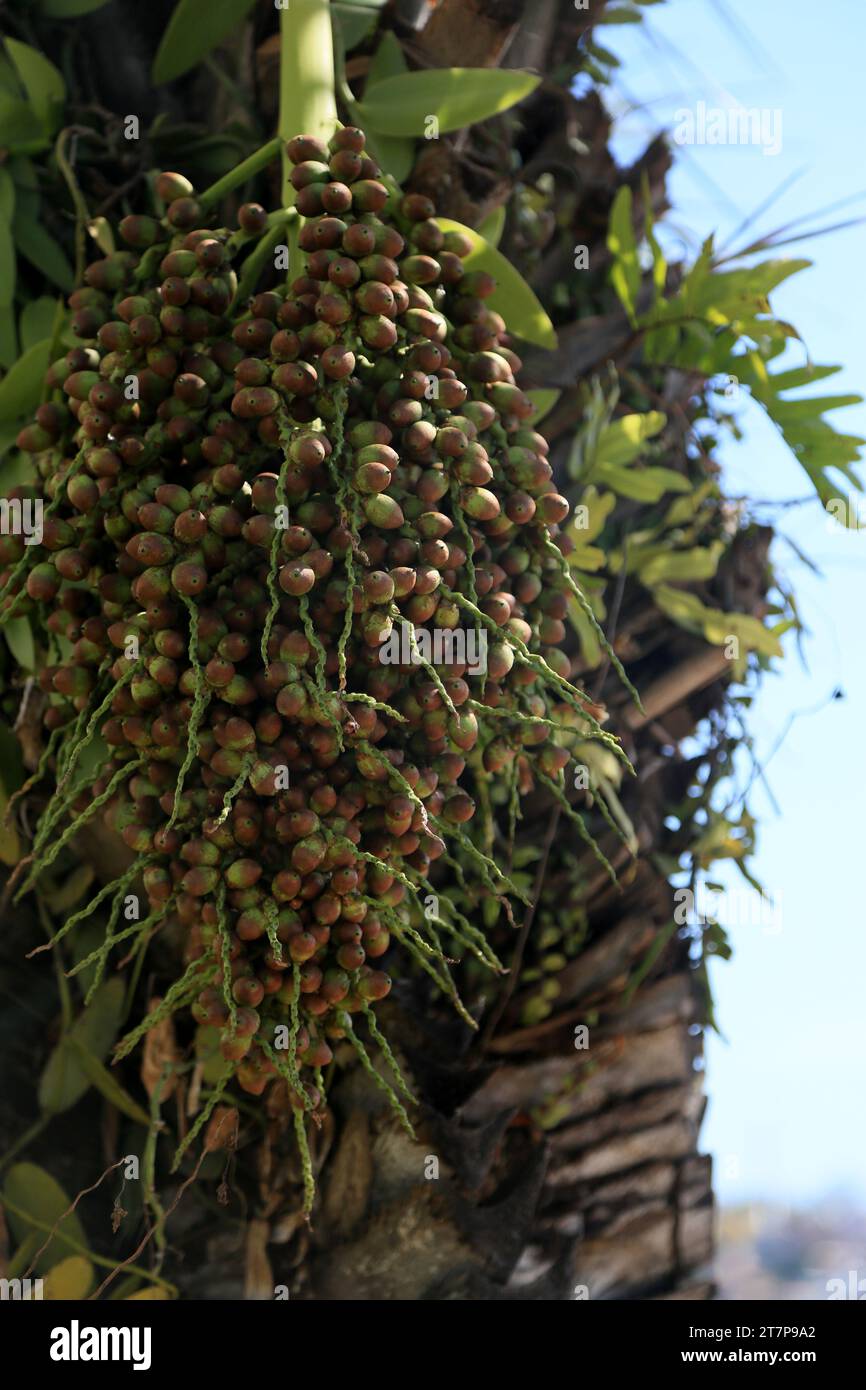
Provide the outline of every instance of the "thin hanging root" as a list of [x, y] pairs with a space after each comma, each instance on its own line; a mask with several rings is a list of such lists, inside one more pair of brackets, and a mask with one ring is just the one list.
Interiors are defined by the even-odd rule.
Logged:
[[28, 953], [28, 959], [54, 946], [60, 941], [81, 921], [89, 917], [110, 894], [122, 895], [125, 889], [149, 864], [156, 862], [157, 856], [147, 856], [143, 859], [135, 862], [120, 879], [114, 880], [103, 887], [86, 906], [74, 913], [51, 939]]
[[581, 692], [569, 682], [555, 672], [540, 655], [531, 651], [523, 641], [514, 634], [501, 627], [461, 594], [450, 589], [444, 585], [439, 585], [444, 596], [451, 599], [471, 613], [501, 641], [507, 642], [513, 649], [520, 660], [541, 675], [544, 680], [558, 689], [564, 701], [577, 711], [590, 727], [595, 737], [608, 746], [623, 761], [630, 771], [634, 771], [618, 740], [603, 728], [599, 722], [590, 714], [581, 698]]
[[587, 829], [582, 817], [571, 804], [566, 797], [561, 783], [556, 782], [546, 774], [536, 770], [535, 774], [544, 785], [551, 791], [561, 808], [572, 822], [577, 826], [581, 837], [591, 849], [595, 857], [605, 869], [614, 885], [618, 885], [618, 879], [614, 869], [598, 845], [594, 838]]
[[276, 961], [281, 963], [283, 959], [283, 947], [278, 935], [279, 915], [277, 906], [272, 897], [266, 897], [264, 909], [266, 920], [266, 931]]
[[364, 704], [384, 713], [396, 721], [402, 723], [408, 722], [405, 716], [388, 704], [378, 700], [368, 694], [351, 692], [342, 694], [342, 699], [347, 704], [354, 702]]
[[411, 1138], [415, 1139], [415, 1132], [408, 1115], [394, 1088], [375, 1068], [364, 1045], [356, 1034], [349, 1014], [344, 1011], [339, 1016], [339, 1021], [356, 1051], [362, 1066], [380, 1090], [385, 1093], [402, 1126]]
[[[267, 587], [271, 602], [262, 632], [261, 655], [263, 666], [269, 665], [268, 648], [271, 631], [279, 610], [280, 596], [277, 585], [277, 574], [281, 541], [281, 531], [275, 524], [274, 534], [271, 541]], [[283, 427], [280, 427], [280, 436], [283, 447], [283, 459], [281, 464], [276, 487], [276, 507], [286, 506], [285, 485], [285, 478], [289, 462], [288, 442], [283, 440]]]
[[391, 616], [399, 620], [404, 626], [408, 636], [410, 651], [416, 664], [424, 668], [435, 686], [447, 709], [453, 716], [457, 718], [457, 710], [440, 677], [434, 666], [422, 657], [418, 645], [414, 624], [406, 619], [397, 605], [393, 604], [390, 610]]
[[190, 963], [182, 976], [172, 984], [158, 1006], [146, 1015], [144, 1019], [115, 1045], [112, 1065], [116, 1064], [130, 1053], [142, 1037], [152, 1028], [163, 1021], [187, 1003], [212, 978], [214, 971], [212, 964], [202, 965], [202, 959], [198, 958]]
[[389, 776], [400, 788], [421, 813], [424, 827], [428, 827], [428, 812], [424, 803], [401, 773], [380, 750], [366, 740], [359, 740], [358, 745], [363, 751], [384, 767]]
[[304, 1194], [303, 1213], [308, 1223], [314, 1205], [316, 1188], [303, 1111], [292, 1106], [293, 1112], [293, 1120], [303, 1176]]
[[51, 733], [40, 756], [36, 769], [16, 791], [10, 797], [3, 817], [2, 824], [9, 825], [11, 821], [11, 814], [14, 807], [46, 774], [52, 756], [63, 733], [63, 728], [55, 728]]
[[[478, 866], [484, 884], [496, 895], [501, 893], [503, 887], [527, 906], [530, 901], [525, 893], [517, 887], [509, 877], [502, 872], [491, 858], [481, 852], [464, 831], [453, 825], [446, 826], [439, 820], [434, 818], [433, 825], [443, 838], [447, 835], [452, 837]], [[499, 884], [491, 876], [491, 870], [498, 876]]]
[[237, 1066], [233, 1063], [227, 1063], [226, 1067], [216, 1086], [185, 1137], [176, 1148], [170, 1171], [175, 1172], [179, 1166], [185, 1153], [201, 1132], [224, 1093], [229, 1082], [234, 1074]]
[[645, 713], [639, 694], [629, 679], [621, 662], [615, 653], [586, 596], [574, 579], [565, 557], [549, 536], [544, 539], [544, 549], [555, 560], [560, 573], [594, 630], [605, 652], [624, 686], [631, 696], [639, 711]]
[[398, 1063], [386, 1038], [378, 1028], [373, 1010], [366, 1004], [362, 1011], [366, 1019], [369, 1032], [381, 1051], [393, 1074], [399, 1090], [406, 1100], [417, 1106], [418, 1102], [409, 1089]]
[[232, 1037], [237, 1033], [237, 1007], [232, 991], [231, 956], [230, 933], [225, 911], [226, 883], [221, 877], [217, 890], [216, 899], [217, 925], [219, 934], [222, 975], [222, 993], [229, 1015]]
[[215, 826], [220, 826], [227, 820], [233, 803], [245, 784], [250, 771], [254, 764], [255, 756], [252, 752], [244, 757], [241, 769], [235, 781], [225, 794], [221, 811], [215, 822]]
[[33, 886], [39, 874], [51, 865], [62, 850], [84, 824], [88, 821], [111, 799], [121, 782], [146, 762], [142, 757], [122, 766], [114, 775], [103, 792], [92, 800], [85, 809], [72, 822], [46, 853], [35, 858], [27, 879], [16, 895], [16, 901]]
[[174, 826], [180, 811], [181, 800], [185, 779], [197, 755], [198, 749], [198, 731], [212, 694], [206, 689], [204, 677], [198, 654], [198, 612], [188, 595], [181, 595], [189, 613], [189, 640], [188, 649], [195, 680], [195, 692], [188, 733], [187, 751], [179, 771], [171, 814], [165, 828], [169, 830]]
[[103, 714], [107, 713], [116, 694], [130, 682], [143, 663], [139, 660], [130, 663], [128, 668], [114, 684], [90, 716], [82, 740], [73, 746], [56, 790], [58, 794], [70, 778], [83, 752], [92, 742], [97, 732], [98, 723]]

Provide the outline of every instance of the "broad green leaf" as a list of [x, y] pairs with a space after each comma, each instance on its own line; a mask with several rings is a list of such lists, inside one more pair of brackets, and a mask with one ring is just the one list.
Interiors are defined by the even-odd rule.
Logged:
[[638, 570], [639, 580], [648, 587], [668, 581], [689, 582], [711, 579], [715, 574], [725, 546], [722, 541], [717, 541], [706, 547], [695, 547], [691, 549], [656, 556]]
[[253, 0], [209, 0], [205, 14], [202, 10], [201, 0], [179, 0], [161, 40], [153, 63], [152, 74], [153, 81], [159, 84], [172, 81], [193, 67], [230, 33], [237, 27], [252, 7]]
[[[17, 331], [12, 313], [4, 314], [0, 313], [0, 365], [5, 371], [11, 367], [19, 355]], [[0, 455], [14, 439], [17, 430], [12, 431], [8, 442], [5, 436], [5, 431], [0, 426]]]
[[332, 0], [331, 8], [335, 13], [344, 48], [348, 52], [367, 37], [378, 24], [378, 16], [374, 11], [381, 8], [386, 0]]
[[578, 548], [597, 539], [604, 527], [608, 517], [616, 506], [616, 499], [613, 492], [599, 493], [595, 487], [590, 486], [584, 490], [579, 503], [574, 506], [567, 533]]
[[32, 412], [39, 403], [45, 375], [49, 365], [50, 341], [45, 339], [28, 350], [11, 368], [0, 384], [0, 422], [12, 421]]
[[165, 1301], [170, 1300], [171, 1296], [168, 1291], [157, 1285], [151, 1285], [126, 1296], [126, 1301], [132, 1301], [137, 1300], [146, 1301]]
[[[400, 184], [405, 179], [413, 166], [415, 154], [415, 141], [404, 134], [399, 136], [392, 136], [379, 133], [375, 139], [375, 147], [383, 169]], [[394, 34], [386, 29], [371, 60], [365, 91], [365, 95], [372, 93], [378, 83], [406, 72], [407, 68], [401, 45]]]
[[494, 248], [498, 246], [505, 225], [506, 215], [505, 205], [500, 205], [481, 222], [478, 228], [479, 234]]
[[81, 1255], [70, 1255], [52, 1267], [44, 1278], [43, 1299], [55, 1301], [77, 1301], [85, 1299], [93, 1287], [94, 1277], [94, 1267], [88, 1259]]
[[367, 75], [367, 90], [377, 83], [406, 72], [407, 66], [401, 45], [393, 32], [387, 29], [383, 34], [371, 59]]
[[554, 349], [557, 343], [556, 333], [548, 316], [534, 293], [513, 265], [477, 232], [454, 220], [440, 217], [436, 219], [443, 231], [461, 231], [472, 241], [472, 250], [463, 263], [465, 270], [484, 270], [491, 274], [497, 282], [496, 291], [484, 302], [503, 317], [510, 333], [545, 348]]
[[600, 464], [626, 465], [637, 458], [644, 450], [645, 442], [661, 432], [666, 423], [666, 417], [662, 412], [649, 411], [619, 417], [603, 428], [600, 434], [594, 462]]
[[632, 323], [636, 323], [636, 304], [641, 281], [641, 275], [632, 218], [632, 193], [628, 186], [622, 185], [617, 192], [611, 211], [607, 241], [607, 245], [613, 259], [610, 272], [611, 283]]
[[0, 146], [4, 147], [13, 154], [35, 154], [47, 149], [50, 143], [43, 126], [33, 107], [26, 101], [0, 92]]
[[532, 388], [525, 393], [533, 403], [534, 409], [532, 415], [527, 418], [526, 423], [529, 427], [534, 427], [550, 413], [562, 395], [561, 390], [550, 388]]
[[19, 253], [56, 286], [66, 292], [72, 291], [74, 283], [74, 274], [70, 263], [63, 249], [53, 236], [44, 229], [36, 219], [26, 210], [16, 207], [14, 226], [15, 241]]
[[38, 1094], [41, 1108], [50, 1113], [58, 1113], [71, 1108], [90, 1087], [92, 1078], [82, 1065], [76, 1044], [79, 1044], [101, 1063], [115, 1039], [121, 1021], [124, 998], [124, 985], [118, 976], [99, 986], [91, 1004], [84, 1009], [69, 1031], [69, 1038], [74, 1040], [71, 1046], [63, 1037], [49, 1058], [39, 1083]]
[[48, 16], [55, 18], [74, 18], [94, 11], [106, 4], [109, 0], [40, 0], [43, 12]]
[[146, 1127], [150, 1126], [150, 1116], [120, 1084], [112, 1073], [78, 1039], [71, 1034], [66, 1044], [73, 1052], [87, 1078], [115, 1108]]
[[14, 65], [32, 106], [47, 134], [52, 135], [58, 127], [66, 97], [65, 83], [60, 72], [42, 53], [28, 45], [8, 37], [5, 41], [7, 51]]
[[25, 1162], [16, 1164], [9, 1170], [3, 1188], [3, 1197], [18, 1210], [14, 1212], [10, 1205], [5, 1208], [6, 1219], [10, 1230], [18, 1242], [39, 1238], [40, 1246], [47, 1238], [48, 1232], [35, 1225], [36, 1221], [49, 1228], [59, 1221], [57, 1229], [37, 1261], [35, 1267], [37, 1274], [43, 1275], [74, 1251], [69, 1241], [86, 1248], [86, 1237], [77, 1213], [68, 1211], [71, 1203], [65, 1192], [50, 1174], [35, 1164]]
[[14, 301], [16, 278], [16, 261], [13, 230], [13, 223], [15, 204], [15, 186], [10, 172], [0, 165], [0, 310], [8, 310]]
[[19, 326], [22, 348], [25, 352], [40, 342], [51, 338], [58, 310], [58, 301], [48, 296], [44, 296], [29, 302], [22, 311]]
[[535, 90], [541, 80], [538, 76], [517, 70], [448, 68], [409, 72], [385, 79], [360, 102], [360, 113], [363, 124], [385, 134], [423, 136], [428, 135], [430, 118], [435, 116], [441, 133], [457, 130], [484, 120], [509, 108]]
[[35, 646], [33, 634], [28, 617], [16, 617], [7, 621], [3, 629], [6, 640], [13, 657], [19, 667], [28, 672], [32, 672], [35, 668]]
[[676, 471], [660, 467], [650, 467], [634, 469], [618, 465], [603, 463], [593, 471], [593, 476], [599, 483], [608, 485], [621, 495], [634, 500], [651, 504], [657, 502], [665, 493], [670, 491], [687, 492], [692, 489], [688, 479]]

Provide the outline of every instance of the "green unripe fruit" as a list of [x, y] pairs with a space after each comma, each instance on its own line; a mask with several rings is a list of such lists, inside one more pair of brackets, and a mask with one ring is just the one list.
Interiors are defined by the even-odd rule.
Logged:
[[362, 493], [373, 494], [383, 493], [391, 481], [391, 471], [385, 464], [377, 462], [371, 462], [360, 465], [354, 476], [353, 481], [355, 488]]
[[396, 529], [404, 523], [404, 514], [398, 502], [393, 498], [384, 493], [366, 498], [363, 504], [363, 508], [368, 521], [373, 525], [382, 529]]
[[118, 226], [118, 232], [125, 242], [136, 249], [145, 249], [151, 246], [164, 235], [159, 223], [152, 217], [137, 215], [130, 215], [123, 218]]

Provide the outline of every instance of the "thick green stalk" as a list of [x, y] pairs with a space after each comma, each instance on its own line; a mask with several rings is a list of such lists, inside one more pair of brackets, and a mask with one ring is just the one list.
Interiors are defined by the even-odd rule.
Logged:
[[[284, 147], [295, 135], [304, 134], [328, 141], [338, 124], [336, 103], [332, 29], [328, 0], [292, 0], [288, 6], [280, 10], [281, 42], [280, 65], [280, 89], [278, 134], [283, 144], [282, 204], [287, 209], [295, 204], [295, 191], [290, 180], [292, 166]], [[292, 279], [302, 272], [297, 244], [297, 223], [289, 229]]]

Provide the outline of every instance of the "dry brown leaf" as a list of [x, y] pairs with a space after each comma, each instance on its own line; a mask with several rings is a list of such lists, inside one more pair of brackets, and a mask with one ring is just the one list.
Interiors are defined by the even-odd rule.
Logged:
[[[167, 1017], [158, 1023], [145, 1034], [140, 1076], [149, 1097], [153, 1096], [155, 1088], [162, 1077], [166, 1064], [173, 1064], [180, 1060], [171, 1017]], [[174, 1092], [177, 1082], [176, 1074], [172, 1071], [165, 1076], [160, 1092], [160, 1102], [168, 1100]], [[150, 1013], [162, 1002], [158, 996], [149, 1001]]]

